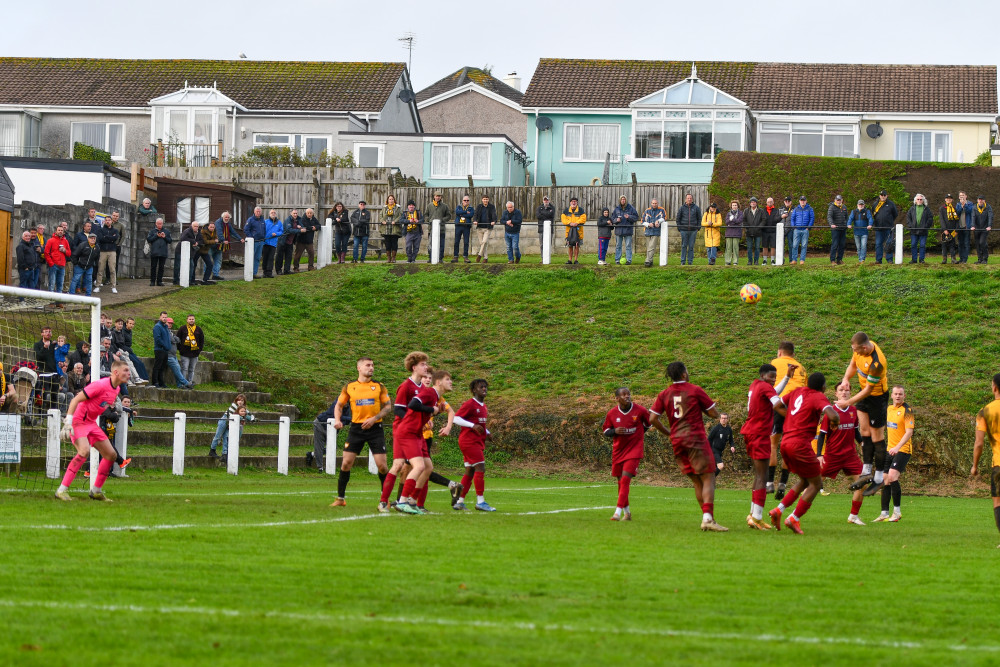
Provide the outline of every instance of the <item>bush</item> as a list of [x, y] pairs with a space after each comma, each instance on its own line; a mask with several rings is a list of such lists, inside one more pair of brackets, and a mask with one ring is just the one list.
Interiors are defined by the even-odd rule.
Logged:
[[244, 153], [232, 155], [227, 163], [231, 166], [260, 166], [283, 167], [337, 167], [352, 168], [356, 166], [353, 155], [350, 151], [343, 156], [328, 153], [324, 150], [314, 158], [301, 155], [298, 151], [286, 146], [261, 146], [250, 150]]
[[106, 151], [78, 142], [74, 142], [73, 147], [73, 159], [78, 160], [90, 160], [102, 162], [115, 167], [115, 162], [113, 161], [110, 153]]

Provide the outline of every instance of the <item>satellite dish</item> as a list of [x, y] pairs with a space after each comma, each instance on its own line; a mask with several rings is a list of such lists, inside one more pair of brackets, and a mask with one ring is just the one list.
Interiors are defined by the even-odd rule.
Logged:
[[535, 122], [536, 128], [541, 131], [552, 130], [553, 124], [551, 118], [544, 116], [539, 116]]
[[872, 139], [876, 139], [883, 135], [883, 130], [879, 123], [874, 123], [876, 124], [871, 124], [866, 127], [866, 135]]
[[406, 89], [402, 89], [398, 95], [398, 99], [404, 103], [409, 104], [415, 100], [415, 96], [412, 90]]

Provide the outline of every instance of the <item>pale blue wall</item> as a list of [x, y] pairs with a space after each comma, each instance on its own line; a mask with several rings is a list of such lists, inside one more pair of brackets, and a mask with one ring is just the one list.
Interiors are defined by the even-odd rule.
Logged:
[[[508, 185], [506, 178], [505, 161], [510, 161], [510, 186], [523, 186], [525, 169], [523, 166], [514, 161], [505, 154], [505, 142], [492, 142], [491, 147], [491, 178], [487, 180], [478, 179], [474, 181], [477, 186], [492, 187], [500, 187]], [[423, 154], [423, 171], [424, 179], [429, 187], [462, 187], [467, 185], [467, 178], [453, 179], [437, 179], [431, 178], [431, 150], [432, 142], [425, 140]], [[467, 143], [461, 141], [457, 141], [454, 143]]]

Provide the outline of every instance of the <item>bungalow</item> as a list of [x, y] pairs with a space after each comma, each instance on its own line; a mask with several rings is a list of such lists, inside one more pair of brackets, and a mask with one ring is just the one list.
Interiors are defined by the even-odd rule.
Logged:
[[417, 104], [425, 131], [431, 133], [503, 134], [512, 139], [519, 148], [524, 149], [527, 136], [520, 103], [523, 97], [520, 87], [521, 79], [513, 72], [501, 81], [482, 69], [467, 66], [443, 78], [417, 93]]
[[990, 146], [998, 114], [996, 66], [875, 65], [727, 62], [638, 61], [541, 59], [521, 103], [527, 122], [527, 146], [532, 182], [548, 183], [551, 173], [559, 185], [629, 182], [633, 172], [639, 182], [672, 183], [709, 183], [716, 154], [724, 150], [749, 150], [789, 154], [947, 162], [971, 162]]

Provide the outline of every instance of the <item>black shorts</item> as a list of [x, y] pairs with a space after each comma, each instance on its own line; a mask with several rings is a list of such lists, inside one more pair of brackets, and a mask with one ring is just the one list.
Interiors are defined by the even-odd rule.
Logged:
[[761, 236], [762, 240], [762, 248], [773, 249], [775, 245], [776, 233], [764, 231]]
[[991, 474], [991, 496], [995, 498], [1000, 497], [1000, 466], [993, 466]]
[[344, 451], [356, 454], [360, 454], [365, 445], [368, 445], [370, 454], [386, 454], [385, 437], [383, 427], [381, 423], [376, 424], [367, 430], [361, 429], [361, 424], [352, 422], [349, 429], [347, 439], [347, 443]]
[[911, 457], [911, 454], [900, 452], [892, 456], [890, 468], [896, 470], [901, 474], [905, 471], [907, 464]]
[[862, 412], [868, 415], [870, 427], [875, 428], [884, 428], [886, 423], [889, 394], [886, 393], [879, 396], [867, 396], [856, 404], [856, 408], [858, 412]]
[[783, 425], [786, 417], [775, 412], [773, 418], [773, 426], [772, 435], [779, 434], [783, 434]]

